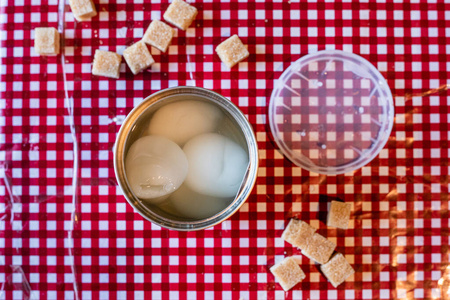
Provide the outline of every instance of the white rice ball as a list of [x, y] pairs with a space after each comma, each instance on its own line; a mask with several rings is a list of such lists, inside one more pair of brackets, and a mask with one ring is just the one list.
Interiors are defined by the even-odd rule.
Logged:
[[152, 204], [156, 204], [160, 203], [181, 186], [187, 175], [188, 169], [188, 161], [182, 149], [175, 143], [164, 137], [156, 136], [145, 136], [135, 141], [130, 148], [127, 154], [125, 162], [125, 168], [128, 181], [130, 187], [137, 197], [147, 201]]
[[194, 191], [201, 194], [218, 197], [235, 197], [241, 185], [249, 163], [248, 155], [242, 147], [227, 137], [214, 133], [209, 133], [200, 135], [187, 142], [183, 149], [186, 155], [189, 165], [189, 170], [185, 182], [188, 187]]
[[214, 131], [224, 116], [223, 112], [219, 108], [212, 104], [201, 101], [191, 100], [186, 100], [168, 104], [162, 107], [155, 112], [150, 121], [147, 133], [150, 135], [157, 135], [166, 137], [181, 146], [185, 144], [189, 140], [197, 135]]

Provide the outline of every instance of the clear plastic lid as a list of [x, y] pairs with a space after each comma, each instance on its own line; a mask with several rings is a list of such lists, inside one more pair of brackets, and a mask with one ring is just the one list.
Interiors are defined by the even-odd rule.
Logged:
[[272, 93], [269, 108], [269, 120], [272, 133], [276, 142], [285, 156], [298, 166], [313, 172], [327, 174], [342, 174], [359, 168], [370, 162], [381, 150], [388, 140], [393, 125], [394, 111], [392, 94], [384, 78], [372, 64], [358, 55], [336, 50], [327, 50], [304, 56], [292, 64], [279, 78]]

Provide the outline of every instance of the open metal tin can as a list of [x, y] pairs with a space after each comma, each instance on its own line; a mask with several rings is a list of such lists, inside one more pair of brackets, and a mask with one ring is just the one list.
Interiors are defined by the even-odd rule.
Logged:
[[[173, 87], [152, 94], [130, 112], [124, 121], [117, 136], [114, 150], [114, 168], [117, 180], [127, 201], [141, 216], [159, 226], [169, 229], [181, 231], [192, 231], [204, 229], [219, 224], [234, 214], [243, 204], [249, 196], [256, 181], [258, 165], [258, 148], [255, 136], [252, 127], [244, 115], [239, 108], [226, 98], [212, 91], [197, 87]], [[128, 150], [133, 142], [142, 135], [143, 130], [142, 125], [149, 120], [152, 114], [159, 108], [168, 103], [186, 98], [195, 99], [209, 102], [219, 107], [238, 127], [242, 136], [245, 141], [246, 150], [249, 156], [249, 164], [241, 186], [234, 200], [222, 211], [214, 215], [204, 219], [187, 219], [170, 214], [155, 206], [147, 205], [141, 200], [136, 197], [129, 185], [126, 174], [125, 164], [125, 160]]]

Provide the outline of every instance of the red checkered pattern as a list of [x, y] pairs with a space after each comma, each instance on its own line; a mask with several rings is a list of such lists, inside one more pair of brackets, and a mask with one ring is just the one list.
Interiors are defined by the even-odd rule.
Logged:
[[[442, 277], [449, 262], [449, 181], [450, 97], [447, 90], [450, 72], [450, 4], [443, 1], [406, 3], [380, 2], [329, 2], [299, 3], [295, 1], [245, 3], [218, 1], [192, 2], [200, 11], [194, 23], [186, 32], [178, 30], [167, 54], [151, 49], [157, 64], [135, 77], [123, 62], [118, 81], [91, 75], [91, 64], [96, 48], [122, 53], [125, 47], [139, 40], [152, 19], [160, 19], [168, 5], [167, 1], [94, 1], [99, 14], [90, 21], [75, 22], [68, 5], [56, 1], [0, 0], [0, 299], [108, 299], [213, 299], [326, 299], [438, 299], [447, 291], [449, 277]], [[186, 233], [164, 230], [146, 221], [127, 204], [115, 182], [111, 151], [121, 122], [128, 112], [145, 97], [158, 90], [177, 85], [194, 85], [211, 89], [227, 97], [247, 115], [256, 132], [261, 158], [257, 184], [245, 205], [229, 220], [208, 230]], [[359, 54], [374, 64], [386, 78], [395, 98], [395, 125], [388, 144], [370, 164], [354, 172], [337, 176], [313, 174], [294, 166], [279, 153], [269, 132], [267, 109], [274, 82], [291, 63], [307, 53], [325, 49], [338, 49]], [[291, 216], [296, 216], [318, 228], [318, 232], [333, 241], [357, 272], [338, 288], [333, 288], [310, 260], [300, 255], [301, 266], [308, 277], [290, 292], [284, 293], [268, 269], [286, 256], [301, 254], [279, 237]], [[238, 34], [251, 53], [249, 58], [230, 71], [220, 61], [214, 51], [215, 46], [232, 34]], [[62, 56], [39, 57], [33, 50], [34, 27], [51, 26], [59, 28], [63, 39]], [[347, 231], [326, 227], [327, 204], [335, 197], [353, 204], [350, 227]]]

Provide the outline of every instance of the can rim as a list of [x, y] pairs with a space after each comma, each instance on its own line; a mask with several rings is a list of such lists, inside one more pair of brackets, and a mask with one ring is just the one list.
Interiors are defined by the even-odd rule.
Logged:
[[[113, 160], [115, 176], [126, 200], [143, 218], [159, 226], [169, 229], [180, 231], [193, 231], [205, 229], [216, 225], [231, 217], [244, 204], [255, 184], [257, 176], [257, 171], [259, 163], [258, 152], [258, 148], [253, 128], [245, 116], [239, 108], [229, 100], [223, 96], [213, 91], [198, 87], [181, 86], [165, 89], [154, 93], [147, 97], [129, 113], [122, 124], [117, 136], [113, 151], [114, 156]], [[133, 128], [139, 118], [154, 104], [172, 96], [182, 94], [196, 95], [212, 101], [228, 112], [238, 124], [241, 129], [247, 144], [249, 156], [249, 167], [244, 178], [245, 183], [242, 187], [233, 201], [226, 209], [208, 218], [199, 220], [187, 221], [181, 221], [169, 219], [162, 216], [149, 209], [134, 195], [129, 186], [125, 174], [125, 158], [124, 154], [127, 144], [128, 138], [128, 134]]]

